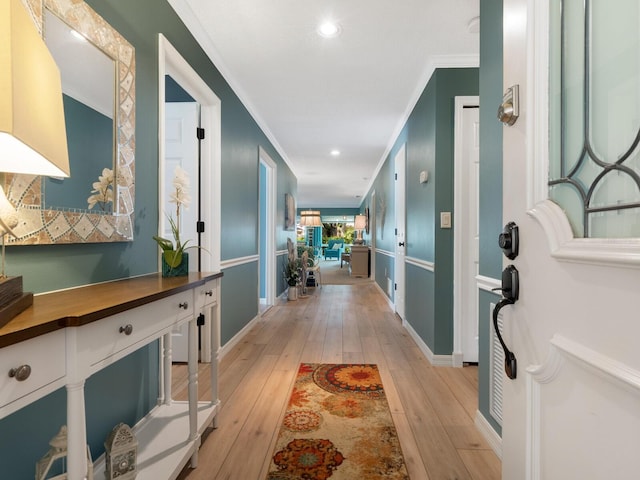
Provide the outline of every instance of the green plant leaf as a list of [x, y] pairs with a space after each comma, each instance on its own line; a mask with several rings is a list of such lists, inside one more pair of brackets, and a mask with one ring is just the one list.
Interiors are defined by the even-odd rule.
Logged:
[[182, 251], [170, 250], [165, 250], [163, 254], [166, 263], [172, 268], [176, 268], [181, 264], [182, 260]]
[[153, 236], [153, 238], [158, 244], [160, 248], [164, 251], [173, 250], [173, 245], [172, 241], [158, 236]]

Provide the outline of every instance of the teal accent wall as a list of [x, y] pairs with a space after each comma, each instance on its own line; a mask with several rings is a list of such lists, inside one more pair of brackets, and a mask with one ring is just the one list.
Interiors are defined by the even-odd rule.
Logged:
[[[394, 182], [394, 157], [406, 143], [406, 232], [407, 256], [420, 260], [435, 263], [435, 273], [410, 264], [406, 265], [406, 320], [434, 354], [451, 355], [453, 348], [453, 229], [439, 229], [439, 211], [453, 212], [454, 194], [454, 116], [455, 96], [478, 95], [478, 68], [453, 68], [436, 70], [422, 93], [362, 205], [370, 203], [373, 189], [378, 199], [383, 198], [385, 204], [384, 221], [376, 233], [376, 248], [394, 252], [395, 245]], [[386, 292], [386, 280], [380, 273], [376, 263], [376, 282]], [[431, 176], [427, 184], [418, 183], [419, 172], [426, 169]], [[375, 207], [379, 215], [380, 204]]]
[[[373, 183], [372, 187], [363, 200], [363, 205], [371, 204], [371, 195], [374, 190], [376, 194], [376, 232], [370, 231], [369, 236], [375, 235], [376, 243], [376, 248], [390, 252], [395, 251], [395, 223], [394, 172], [393, 159], [402, 145], [406, 140], [406, 126], [401, 132], [393, 147], [379, 171]], [[376, 270], [378, 270], [379, 266], [377, 256], [376, 261]], [[380, 285], [386, 292], [386, 285]], [[376, 279], [379, 278], [376, 271]]]
[[[502, 102], [503, 46], [502, 28], [503, 16], [503, 0], [482, 0], [480, 7], [482, 26], [480, 33], [480, 73], [479, 77], [480, 95], [480, 176], [479, 208], [480, 212], [479, 273], [484, 276], [500, 280], [501, 276], [503, 257], [497, 243], [497, 238], [502, 229], [502, 140], [503, 126], [495, 117], [497, 106]], [[489, 366], [490, 361], [489, 346], [491, 331], [493, 327], [489, 318], [490, 304], [498, 301], [500, 296], [484, 291], [479, 291], [479, 410], [499, 435], [502, 427], [489, 415], [489, 397], [490, 393]]]
[[[258, 151], [261, 146], [277, 164], [277, 199], [284, 199], [284, 192], [297, 194], [297, 181], [290, 169], [221, 75], [177, 16], [166, 0], [138, 0], [134, 2], [115, 0], [86, 0], [89, 4], [133, 45], [136, 51], [136, 199], [134, 241], [121, 243], [74, 245], [13, 246], [7, 248], [7, 275], [23, 275], [25, 290], [37, 293], [139, 275], [158, 271], [159, 249], [151, 237], [156, 234], [159, 216], [158, 199], [158, 81], [157, 34], [162, 32], [222, 101], [222, 125], [221, 260], [226, 260], [258, 254], [259, 222], [258, 195]], [[102, 443], [113, 426], [119, 421], [135, 423], [156, 403], [158, 390], [156, 365], [158, 347], [155, 343], [89, 379], [86, 385], [88, 435], [95, 458], [103, 451]], [[9, 443], [0, 450], [0, 469], [7, 478], [33, 478], [35, 460], [47, 452], [49, 440], [65, 421], [65, 394], [63, 389], [0, 421], [0, 441]], [[231, 338], [256, 316], [258, 303], [258, 262], [224, 270], [221, 293], [223, 342]], [[295, 232], [284, 232], [284, 201], [278, 201], [276, 249], [286, 249], [286, 238]], [[7, 474], [6, 466], [15, 464], [17, 458], [29, 458], [22, 463], [28, 474]], [[17, 441], [13, 435], [21, 430], [32, 434]], [[279, 292], [284, 291], [280, 269], [276, 274]], [[115, 401], [113, 392], [119, 392]]]
[[297, 215], [299, 216], [301, 211], [306, 210], [316, 210], [321, 212], [321, 216], [337, 216], [344, 215], [351, 216], [356, 215], [360, 213], [360, 208], [335, 208], [313, 207], [304, 207], [297, 209]]
[[[68, 139], [68, 149], [70, 166], [72, 174], [69, 178], [59, 178], [45, 177], [44, 186], [44, 197], [45, 205], [49, 208], [80, 209], [88, 209], [87, 199], [91, 194], [93, 182], [97, 182], [104, 168], [113, 168], [114, 150], [113, 120], [110, 118], [67, 95], [63, 95], [63, 102], [65, 114], [65, 123]], [[101, 210], [100, 206], [96, 205], [92, 211], [98, 213], [103, 211], [112, 212], [112, 203], [105, 205], [105, 210]]]
[[[436, 268], [434, 296], [437, 300], [435, 307], [435, 342], [431, 348], [434, 354], [450, 355], [453, 350], [453, 270], [454, 266], [453, 249], [453, 229], [443, 229], [439, 227], [439, 212], [452, 212], [453, 221], [455, 221], [454, 201], [454, 133], [455, 115], [454, 110], [455, 96], [479, 95], [478, 69], [438, 69], [435, 74], [436, 80], [435, 174], [432, 182], [435, 186], [435, 209], [433, 222], [435, 226], [435, 262]], [[414, 181], [413, 188], [419, 187], [419, 183]]]
[[375, 281], [388, 298], [393, 301], [394, 290], [393, 289], [393, 282], [392, 280], [390, 289], [388, 289], [388, 280], [394, 278], [394, 257], [377, 252], [375, 252], [375, 263], [376, 267], [375, 272]]
[[170, 103], [175, 102], [195, 102], [195, 99], [188, 94], [170, 75], [165, 75], [165, 101]]
[[256, 316], [258, 300], [257, 296], [258, 286], [259, 262], [252, 262], [234, 267], [225, 269], [223, 280], [221, 284], [221, 294], [228, 302], [221, 302], [221, 318], [224, 320], [221, 325], [221, 344], [223, 345], [233, 338], [246, 324]]
[[439, 326], [435, 314], [437, 302], [434, 296], [436, 279], [435, 273], [410, 264], [406, 264], [405, 278], [406, 298], [405, 312], [407, 321], [412, 318], [411, 325], [414, 330], [419, 336], [430, 348], [433, 352], [433, 347], [436, 343]]

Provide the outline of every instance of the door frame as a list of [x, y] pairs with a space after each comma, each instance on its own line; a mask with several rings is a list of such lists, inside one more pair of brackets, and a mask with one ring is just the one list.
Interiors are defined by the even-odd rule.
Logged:
[[[453, 367], [463, 367], [463, 344], [464, 326], [462, 320], [462, 293], [466, 282], [472, 282], [477, 285], [476, 279], [463, 278], [462, 269], [462, 264], [460, 260], [462, 255], [462, 240], [466, 225], [459, 221], [454, 221], [453, 227], [454, 231], [454, 251], [453, 314], [454, 341], [452, 359]], [[463, 154], [463, 120], [462, 115], [464, 107], [479, 107], [479, 96], [455, 96], [454, 117], [455, 121], [454, 128], [454, 211], [456, 220], [462, 218], [461, 212], [466, 208], [468, 191], [462, 188], [465, 168]], [[477, 300], [475, 306], [475, 319], [479, 314]]]
[[[158, 33], [158, 106], [159, 110], [158, 137], [159, 166], [158, 191], [158, 205], [162, 205], [162, 189], [167, 174], [164, 170], [165, 150], [165, 75], [170, 75], [201, 107], [201, 128], [205, 129], [205, 137], [201, 143], [201, 171], [202, 181], [201, 190], [203, 210], [201, 217], [205, 224], [205, 231], [202, 236], [202, 245], [208, 253], [202, 256], [202, 270], [208, 272], [220, 271], [221, 214], [221, 101], [197, 73], [163, 35]], [[202, 331], [201, 360], [210, 363], [212, 355], [212, 347], [209, 343], [211, 323], [206, 321]], [[165, 217], [159, 214], [158, 223], [159, 234], [164, 231]], [[158, 269], [160, 269], [160, 256], [158, 256]]]
[[[221, 192], [221, 101], [190, 65], [162, 34], [158, 34], [159, 63], [158, 67], [159, 109], [159, 141], [158, 145], [160, 162], [159, 175], [159, 185], [163, 185], [165, 173], [163, 168], [165, 131], [164, 118], [165, 114], [164, 105], [165, 90], [164, 78], [168, 73], [201, 107], [201, 127], [205, 129], [206, 135], [201, 144], [202, 172], [202, 204], [209, 207], [202, 214], [206, 227], [203, 237], [203, 246], [209, 251], [209, 255], [203, 255], [202, 262], [203, 271], [220, 271], [220, 222], [221, 212], [220, 208]], [[161, 226], [165, 220], [161, 215], [159, 220]]]
[[[266, 239], [266, 252], [259, 251], [260, 256], [265, 255], [265, 277], [266, 305], [270, 306], [275, 303], [276, 293], [276, 228], [277, 202], [277, 165], [261, 146], [259, 149], [259, 163], [266, 167], [266, 190], [265, 194], [266, 200], [266, 225], [265, 229]], [[260, 283], [258, 286], [258, 300], [260, 303]], [[261, 198], [263, 195], [259, 195], [259, 202]]]
[[376, 220], [376, 210], [377, 196], [376, 191], [374, 188], [371, 193], [370, 199], [369, 220], [368, 218], [369, 232], [369, 242], [371, 249], [370, 256], [371, 254], [370, 263], [370, 278], [373, 278], [375, 282], [376, 274], [376, 227], [377, 229]]

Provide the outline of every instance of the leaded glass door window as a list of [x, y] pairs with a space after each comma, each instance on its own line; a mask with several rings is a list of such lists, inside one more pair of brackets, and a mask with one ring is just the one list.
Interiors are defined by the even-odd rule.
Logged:
[[549, 194], [551, 199], [563, 208], [571, 224], [575, 237], [608, 238], [640, 238], [640, 2], [636, 0], [550, 0], [549, 151]]

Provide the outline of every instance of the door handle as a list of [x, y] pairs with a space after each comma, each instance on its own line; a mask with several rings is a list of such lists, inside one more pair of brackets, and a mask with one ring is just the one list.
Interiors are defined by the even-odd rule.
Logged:
[[405, 246], [405, 242], [400, 242], [399, 241], [398, 246], [403, 247]]
[[493, 325], [498, 339], [503, 349], [505, 357], [505, 372], [508, 378], [515, 379], [517, 375], [517, 360], [514, 353], [509, 350], [504, 341], [498, 325], [498, 315], [500, 310], [505, 306], [515, 304], [519, 297], [519, 274], [517, 270], [513, 265], [509, 265], [502, 273], [502, 286], [492, 290], [501, 290], [503, 297], [495, 306], [493, 312]]
[[493, 324], [498, 339], [503, 349], [505, 357], [505, 373], [509, 379], [515, 379], [517, 375], [517, 360], [514, 353], [509, 350], [502, 337], [498, 324], [498, 315], [500, 310], [505, 306], [514, 304], [516, 302], [511, 298], [502, 298], [495, 306], [493, 312]]

